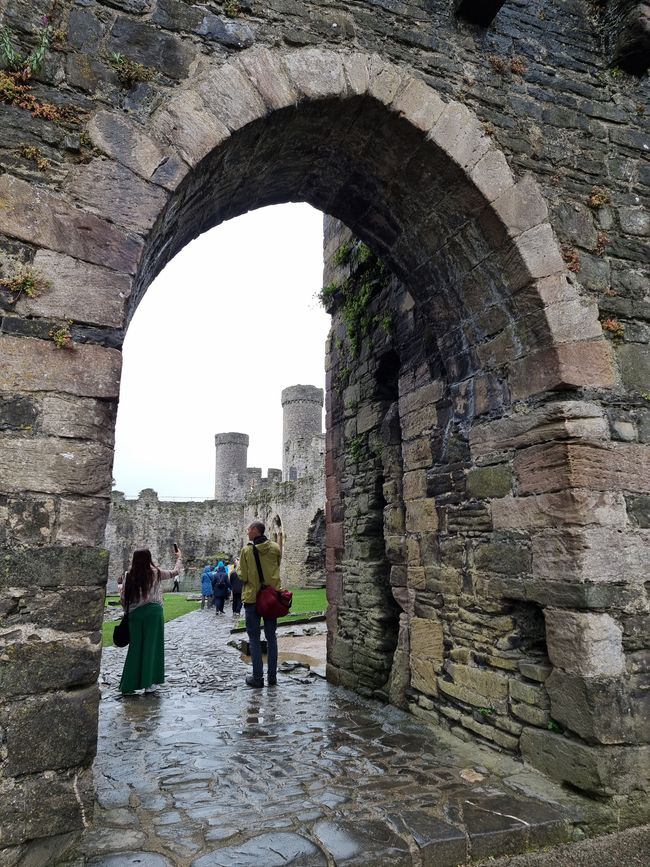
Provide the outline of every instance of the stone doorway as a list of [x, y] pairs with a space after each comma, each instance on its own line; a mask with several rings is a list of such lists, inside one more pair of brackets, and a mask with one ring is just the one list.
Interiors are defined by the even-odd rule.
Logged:
[[[33, 265], [51, 275], [52, 292], [23, 303], [18, 312], [28, 318], [52, 314], [78, 324], [85, 340], [69, 355], [34, 331], [2, 336], [5, 388], [17, 394], [16, 412], [36, 421], [39, 435], [9, 437], [2, 443], [11, 494], [27, 494], [31, 509], [57, 512], [49, 548], [33, 543], [5, 555], [5, 568], [19, 585], [34, 572], [47, 572], [52, 604], [26, 612], [10, 643], [2, 679], [9, 756], [3, 771], [4, 799], [14, 821], [6, 845], [78, 828], [93, 797], [89, 769], [96, 737], [98, 641], [106, 561], [100, 546], [109, 491], [114, 414], [119, 388], [120, 353], [113, 345], [154, 277], [192, 237], [250, 208], [302, 199], [336, 218], [327, 233], [329, 267], [350, 270], [330, 291], [334, 324], [327, 359], [327, 548], [330, 681], [403, 704], [420, 717], [457, 728], [516, 753], [556, 777], [605, 796], [631, 795], [645, 784], [640, 717], [626, 669], [623, 635], [630, 632], [645, 559], [639, 535], [627, 531], [623, 491], [644, 491], [638, 446], [612, 442], [599, 398], [617, 379], [594, 305], [579, 298], [554, 237], [544, 199], [531, 176], [514, 177], [503, 154], [467, 106], [439, 94], [402, 68], [358, 52], [253, 49], [223, 64], [215, 57], [201, 59], [194, 74], [140, 124], [96, 106], [88, 130], [101, 155], [78, 167], [61, 196], [6, 174], [0, 177], [6, 232], [34, 247]], [[526, 610], [544, 619], [551, 668], [506, 653]], [[344, 243], [358, 249], [356, 238], [388, 269], [388, 279], [364, 295], [365, 249], [355, 263], [336, 255]], [[624, 557], [630, 576], [619, 582], [611, 551]], [[564, 736], [544, 724], [549, 707]], [[45, 713], [52, 733], [44, 737], [39, 721]], [[515, 713], [515, 705], [529, 705], [528, 720]]]

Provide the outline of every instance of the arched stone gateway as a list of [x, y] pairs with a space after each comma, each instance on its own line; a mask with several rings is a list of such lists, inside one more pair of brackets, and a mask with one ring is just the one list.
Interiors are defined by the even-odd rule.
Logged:
[[[50, 282], [35, 298], [8, 289], [0, 341], [3, 427], [0, 454], [3, 531], [2, 625], [0, 813], [5, 817], [0, 846], [15, 847], [45, 834], [62, 836], [83, 826], [92, 800], [91, 763], [95, 747], [105, 555], [100, 546], [107, 513], [123, 328], [154, 277], [191, 238], [229, 218], [263, 205], [304, 199], [343, 223], [381, 258], [393, 276], [362, 296], [364, 307], [347, 304], [356, 273], [340, 277], [355, 259], [338, 223], [328, 222], [333, 327], [327, 358], [327, 555], [329, 607], [329, 679], [396, 702], [421, 717], [464, 729], [589, 792], [620, 798], [623, 810], [648, 783], [641, 678], [647, 643], [647, 495], [650, 490], [650, 448], [639, 431], [648, 421], [632, 352], [614, 354], [599, 321], [597, 304], [569, 278], [577, 251], [560, 250], [541, 190], [530, 173], [512, 171], [495, 134], [447, 86], [431, 87], [409, 66], [417, 51], [396, 63], [351, 48], [252, 48], [234, 56], [195, 53], [191, 42], [169, 35], [160, 61], [169, 79], [163, 100], [150, 91], [131, 116], [86, 98], [91, 151], [49, 183], [18, 169], [0, 175], [0, 229], [8, 253]], [[142, 61], [153, 51], [148, 25], [122, 16], [112, 30], [113, 50], [127, 45]], [[75, 350], [58, 349], [49, 335], [68, 322]], [[155, 23], [165, 28], [168, 5], [158, 3]], [[643, 224], [634, 202], [625, 218]], [[642, 257], [631, 242], [624, 256]], [[98, 17], [101, 39], [108, 19]]]

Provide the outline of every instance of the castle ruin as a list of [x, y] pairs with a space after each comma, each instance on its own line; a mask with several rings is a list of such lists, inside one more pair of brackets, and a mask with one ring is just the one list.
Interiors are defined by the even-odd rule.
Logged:
[[282, 576], [286, 587], [316, 587], [325, 585], [325, 538], [324, 435], [322, 431], [323, 390], [310, 385], [295, 385], [282, 390], [283, 424], [283, 470], [270, 468], [265, 478], [260, 467], [248, 467], [247, 455], [249, 435], [236, 432], [215, 434], [215, 499], [201, 502], [161, 501], [153, 489], [144, 489], [136, 500], [126, 499], [121, 492], [113, 492], [104, 545], [109, 552], [109, 590], [115, 589], [116, 579], [129, 565], [133, 549], [150, 546], [155, 562], [164, 563], [169, 557], [173, 542], [178, 542], [183, 550], [185, 567], [182, 590], [197, 589], [200, 585], [200, 574], [205, 563], [212, 562], [219, 553], [235, 557], [246, 540], [246, 527], [256, 518], [265, 521], [268, 537], [279, 543], [283, 550]]
[[0, 280], [0, 730], [0, 851], [9, 863], [43, 863], [44, 845], [60, 852], [87, 822], [94, 798], [91, 766], [96, 749], [101, 629], [109, 557], [104, 549], [124, 332], [142, 296], [169, 260], [197, 235], [249, 209], [302, 200], [326, 213], [324, 300], [333, 317], [326, 357], [326, 547], [329, 681], [401, 706], [419, 718], [508, 753], [610, 806], [613, 827], [647, 820], [650, 759], [648, 716], [650, 483], [650, 342], [648, 111], [649, 4], [635, 0], [495, 0], [408, 0], [198, 3], [175, 0], [8, 0], [1, 15], [25, 58], [42, 43], [43, 15], [59, 38], [38, 69], [5, 70], [0, 107]]

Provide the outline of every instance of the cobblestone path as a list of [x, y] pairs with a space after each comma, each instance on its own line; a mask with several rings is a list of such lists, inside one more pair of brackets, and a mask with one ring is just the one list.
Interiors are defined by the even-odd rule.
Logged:
[[277, 689], [251, 690], [242, 685], [248, 666], [229, 645], [231, 617], [197, 611], [166, 625], [167, 682], [157, 695], [120, 698], [117, 688], [125, 651], [113, 648], [104, 651], [98, 756], [95, 764], [97, 802], [94, 819], [69, 867], [170, 867], [261, 867], [339, 865], [423, 865], [443, 867], [570, 839], [579, 824], [595, 819], [594, 804], [566, 793], [512, 759], [422, 726], [401, 711], [362, 699], [298, 668], [280, 676]]

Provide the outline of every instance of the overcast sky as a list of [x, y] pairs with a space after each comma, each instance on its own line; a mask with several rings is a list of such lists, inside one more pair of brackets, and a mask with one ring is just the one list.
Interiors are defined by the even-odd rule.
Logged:
[[282, 413], [279, 393], [286, 386], [301, 383], [324, 387], [324, 347], [331, 320], [314, 297], [322, 286], [322, 214], [303, 203], [260, 209], [219, 226], [186, 246], [151, 285], [132, 319], [124, 344], [124, 362], [116, 433], [115, 488], [133, 497], [144, 487], [153, 487], [161, 497], [212, 497], [214, 488], [214, 433], [233, 431], [249, 433], [248, 466], [282, 466]]

